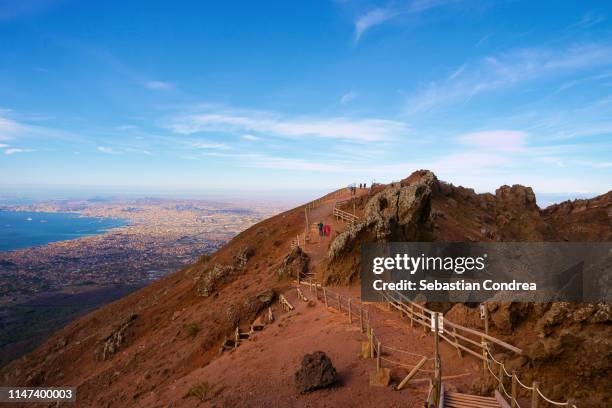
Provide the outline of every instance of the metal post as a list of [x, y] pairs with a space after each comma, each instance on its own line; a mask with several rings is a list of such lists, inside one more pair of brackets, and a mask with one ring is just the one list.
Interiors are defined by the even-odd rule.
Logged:
[[538, 390], [538, 383], [537, 381], [533, 381], [532, 385], [533, 387], [532, 395], [531, 408], [537, 408], [538, 406], [539, 399]]

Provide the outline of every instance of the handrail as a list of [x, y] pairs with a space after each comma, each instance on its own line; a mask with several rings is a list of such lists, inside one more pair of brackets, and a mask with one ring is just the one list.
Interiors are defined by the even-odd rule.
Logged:
[[[445, 324], [449, 326], [466, 332], [488, 340], [512, 351], [518, 354], [523, 354], [521, 349], [501, 340], [497, 338], [470, 328], [465, 327], [448, 320], [445, 320]], [[413, 302], [400, 292], [396, 291], [392, 291], [405, 301], [415, 306], [420, 308], [431, 315], [436, 312], [434, 312], [418, 304]]]
[[359, 218], [357, 216], [348, 212], [341, 210], [338, 208], [334, 208], [333, 211], [333, 215], [341, 217], [345, 217], [348, 218], [353, 221], [355, 221]]

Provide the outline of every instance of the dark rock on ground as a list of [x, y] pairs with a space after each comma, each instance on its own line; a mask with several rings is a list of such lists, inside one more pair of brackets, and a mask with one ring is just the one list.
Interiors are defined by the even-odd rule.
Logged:
[[310, 392], [319, 389], [329, 387], [335, 383], [337, 379], [337, 373], [330, 360], [323, 351], [318, 351], [311, 354], [307, 354], [303, 357], [300, 368], [294, 374], [296, 388], [298, 392], [303, 393]]

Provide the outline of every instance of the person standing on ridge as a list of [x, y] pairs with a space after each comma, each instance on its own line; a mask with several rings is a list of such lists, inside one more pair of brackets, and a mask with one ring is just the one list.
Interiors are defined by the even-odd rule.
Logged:
[[323, 234], [323, 227], [324, 225], [321, 220], [317, 225], [319, 233], [319, 236], [322, 236]]

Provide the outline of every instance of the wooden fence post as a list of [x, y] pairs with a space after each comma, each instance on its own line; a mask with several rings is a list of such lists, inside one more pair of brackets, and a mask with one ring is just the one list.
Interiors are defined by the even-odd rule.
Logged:
[[324, 302], [326, 307], [327, 309], [328, 307], [328, 302], [327, 298], [326, 291], [325, 287], [322, 287], [323, 291]]
[[360, 303], [359, 311], [360, 315], [360, 327], [362, 334], [364, 331], [363, 312], [363, 308], [361, 302]]
[[482, 351], [483, 359], [483, 378], [485, 382], [488, 377], [487, 372], [487, 362], [488, 358], [486, 350], [487, 346], [487, 344], [484, 340], [484, 338], [481, 338]]
[[410, 325], [412, 329], [414, 326], [414, 306], [411, 302], [410, 305]]
[[459, 340], [457, 336], [456, 329], [457, 328], [453, 327], [453, 334], [455, 342], [456, 349], [458, 353], [458, 354], [462, 359], [463, 355], [461, 348], [459, 346]]
[[372, 328], [370, 328], [370, 358], [374, 358], [374, 332]]
[[352, 324], [352, 315], [351, 300], [349, 296], [348, 301], [348, 312], [349, 324]]
[[309, 288], [311, 294], [312, 292], [312, 278], [309, 278]]
[[377, 371], [380, 371], [381, 367], [381, 344], [380, 339], [377, 343], [377, 354], [376, 352], [377, 358]]
[[488, 309], [487, 304], [488, 303], [484, 302], [484, 307], [485, 323], [484, 321], [485, 327], [485, 334], [489, 335], [489, 313]]
[[513, 371], [512, 374], [511, 396], [512, 398], [511, 404], [511, 408], [516, 408], [517, 406], [517, 377], [515, 371]]
[[532, 393], [531, 408], [537, 408], [538, 406], [539, 399], [538, 390], [538, 383], [537, 381], [533, 381], [532, 386], [533, 388]]
[[428, 359], [424, 356], [417, 364], [401, 382], [400, 382], [396, 388], [396, 390], [401, 390], [412, 378], [425, 363]]

